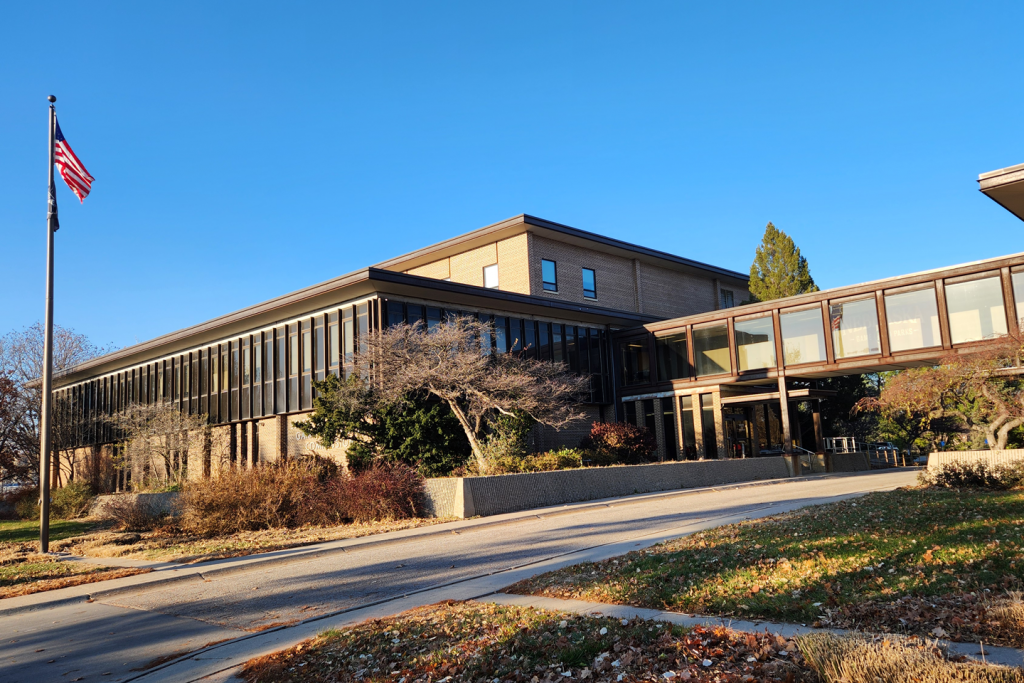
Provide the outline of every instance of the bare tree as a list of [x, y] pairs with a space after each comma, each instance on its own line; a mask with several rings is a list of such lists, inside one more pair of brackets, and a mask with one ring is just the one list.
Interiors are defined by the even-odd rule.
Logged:
[[459, 317], [444, 322], [428, 331], [421, 323], [396, 325], [367, 335], [363, 349], [356, 354], [356, 365], [370, 369], [376, 399], [388, 405], [400, 404], [412, 395], [430, 394], [447, 403], [465, 432], [480, 471], [487, 471], [487, 460], [481, 445], [490, 421], [498, 415], [527, 415], [542, 424], [558, 429], [583, 418], [578, 401], [589, 386], [589, 379], [569, 372], [564, 364], [530, 359], [521, 353], [493, 353], [488, 342], [495, 334], [491, 326], [471, 318]]
[[[0, 337], [0, 375], [4, 375], [14, 384], [17, 396], [13, 404], [18, 408], [0, 416], [4, 423], [0, 425], [0, 431], [8, 434], [8, 448], [17, 453], [17, 461], [30, 472], [33, 479], [38, 478], [39, 460], [39, 436], [42, 389], [39, 381], [43, 372], [44, 328], [37, 323], [29, 327]], [[90, 342], [87, 336], [55, 324], [53, 338], [53, 371], [58, 375], [91, 358], [111, 351], [113, 347], [99, 347]], [[54, 451], [57, 458], [67, 444], [61, 442], [61, 434], [66, 433], [59, 426], [55, 431]], [[66, 467], [59, 467], [58, 471], [74, 471]]]
[[879, 397], [862, 399], [855, 409], [879, 412], [883, 418], [903, 426], [912, 441], [931, 431], [940, 433], [946, 430], [937, 425], [953, 423], [978, 446], [984, 440], [992, 450], [1005, 450], [1012, 430], [1024, 424], [1024, 385], [1022, 361], [1024, 357], [1024, 343], [1021, 336], [1011, 334], [1000, 341], [967, 353], [952, 353], [945, 357], [937, 367], [905, 370], [888, 379], [882, 389]]
[[181, 484], [188, 476], [189, 458], [201, 455], [207, 435], [208, 421], [205, 415], [191, 415], [184, 413], [169, 403], [158, 402], [150, 405], [131, 404], [127, 409], [113, 417], [113, 422], [121, 437], [121, 448], [115, 466], [132, 473], [132, 480], [135, 488], [153, 485], [168, 485]]

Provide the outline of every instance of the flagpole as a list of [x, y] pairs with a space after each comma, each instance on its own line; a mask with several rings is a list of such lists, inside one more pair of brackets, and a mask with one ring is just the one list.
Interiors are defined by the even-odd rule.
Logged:
[[51, 95], [47, 98], [50, 103], [49, 110], [48, 199], [47, 230], [47, 257], [44, 335], [44, 348], [41, 409], [40, 418], [40, 475], [39, 479], [41, 511], [40, 518], [40, 552], [45, 553], [49, 552], [50, 472], [51, 448], [51, 412], [53, 337], [53, 280], [54, 258], [54, 223], [55, 217], [49, 193], [54, 189], [55, 139], [55, 97]]

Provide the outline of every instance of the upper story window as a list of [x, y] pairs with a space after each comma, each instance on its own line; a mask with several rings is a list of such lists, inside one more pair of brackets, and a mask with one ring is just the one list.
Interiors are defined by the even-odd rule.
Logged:
[[730, 308], [735, 306], [734, 299], [734, 293], [732, 290], [720, 289], [721, 309]]
[[556, 268], [556, 262], [542, 258], [542, 273], [543, 291], [558, 292]]
[[489, 288], [499, 288], [498, 269], [498, 264], [487, 265], [483, 270], [484, 282], [484, 287]]
[[597, 299], [596, 288], [596, 275], [594, 269], [582, 268], [583, 294], [585, 298], [593, 299]]

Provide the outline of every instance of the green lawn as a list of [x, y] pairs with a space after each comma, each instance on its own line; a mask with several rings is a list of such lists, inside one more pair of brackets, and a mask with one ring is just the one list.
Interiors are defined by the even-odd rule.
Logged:
[[[38, 520], [30, 521], [0, 521], [0, 543], [25, 543], [39, 540], [40, 524]], [[56, 541], [85, 533], [95, 526], [95, 522], [86, 522], [70, 520], [50, 520], [50, 541]]]
[[599, 563], [582, 564], [537, 577], [508, 588], [506, 592], [537, 594], [700, 613], [895, 632], [910, 632], [1024, 646], [1024, 607], [1007, 592], [1021, 589], [1024, 576], [1024, 493], [917, 489], [904, 489], [806, 509], [772, 518], [729, 525]]

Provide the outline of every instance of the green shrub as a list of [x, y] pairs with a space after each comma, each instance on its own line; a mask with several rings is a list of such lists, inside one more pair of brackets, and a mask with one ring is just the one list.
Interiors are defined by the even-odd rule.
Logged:
[[606, 465], [618, 463], [629, 464], [637, 464], [651, 461], [657, 445], [654, 435], [645, 428], [622, 422], [611, 423], [595, 422], [588, 437], [581, 442], [581, 448], [593, 452], [595, 463]]
[[88, 513], [94, 497], [91, 486], [85, 482], [73, 481], [52, 492], [50, 510], [52, 517], [60, 519], [73, 519], [81, 517]]
[[23, 520], [33, 520], [38, 519], [40, 514], [39, 503], [39, 488], [23, 488], [13, 494], [8, 495], [8, 500], [13, 506], [16, 517]]
[[1008, 490], [1024, 486], [1024, 461], [1007, 464], [999, 464], [993, 465], [985, 461], [965, 462], [954, 461], [935, 468], [929, 468], [919, 473], [918, 478], [920, 485], [945, 488], [980, 488], [994, 490]]
[[564, 448], [557, 450], [534, 455], [513, 455], [499, 456], [492, 459], [489, 474], [503, 474], [537, 472], [577, 468], [582, 467], [584, 458], [590, 455], [580, 449]]

